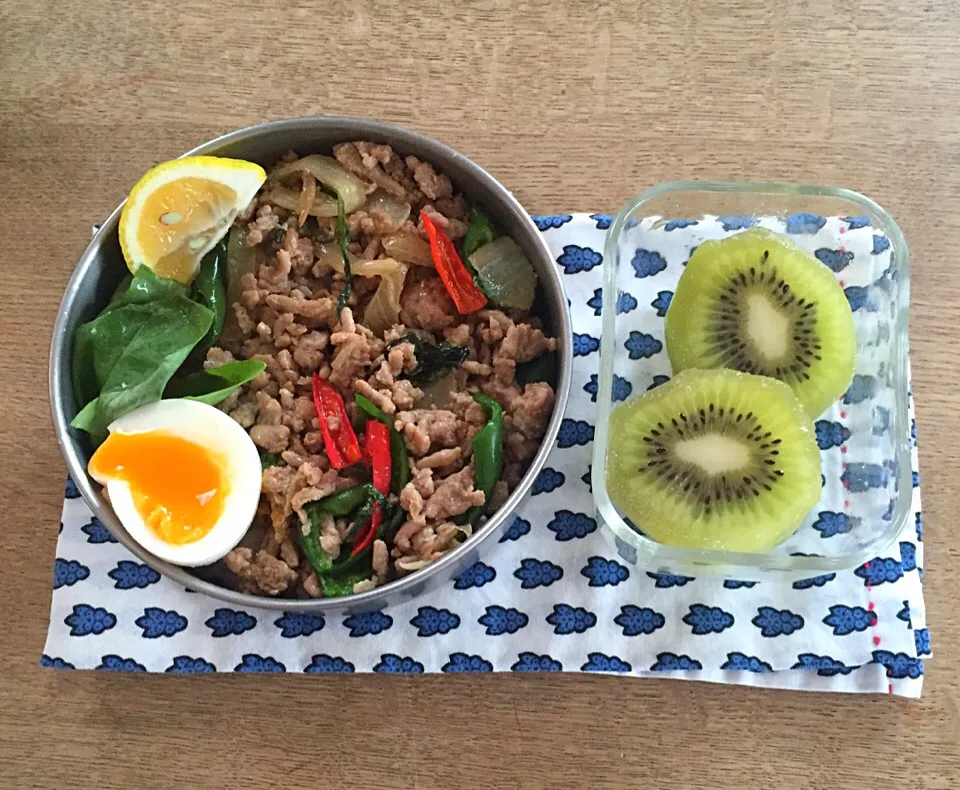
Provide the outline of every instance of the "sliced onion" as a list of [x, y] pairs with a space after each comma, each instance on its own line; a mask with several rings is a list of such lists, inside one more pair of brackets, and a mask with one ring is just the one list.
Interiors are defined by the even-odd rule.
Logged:
[[411, 208], [410, 204], [389, 194], [382, 189], [378, 189], [367, 198], [362, 210], [368, 214], [374, 211], [382, 211], [389, 217], [392, 225], [389, 231], [396, 231], [406, 222], [410, 215]]
[[423, 396], [418, 402], [418, 408], [433, 409], [446, 409], [453, 394], [457, 389], [457, 381], [455, 373], [451, 373], [423, 387]]
[[309, 209], [314, 203], [316, 196], [316, 179], [307, 171], [302, 174], [302, 183], [300, 196], [298, 206], [298, 227], [302, 227], [308, 218], [309, 213]]
[[359, 271], [366, 264], [380, 264], [386, 260], [394, 265], [393, 271], [381, 274], [381, 280], [365, 311], [362, 323], [381, 338], [386, 330], [398, 323], [400, 308], [400, 296], [403, 290], [408, 267], [390, 259], [381, 259], [374, 261], [361, 261], [353, 273], [363, 276], [371, 276]]
[[408, 573], [418, 571], [430, 564], [431, 560], [415, 560], [407, 557], [396, 560], [395, 565], [398, 571], [402, 571]]
[[[300, 209], [301, 191], [287, 187], [276, 185], [268, 188], [265, 194], [267, 201], [295, 213], [299, 213]], [[335, 199], [325, 193], [318, 193], [306, 211], [309, 216], [328, 218], [337, 217], [337, 204]]]
[[[241, 279], [246, 273], [255, 273], [260, 260], [260, 251], [258, 246], [249, 247], [244, 244], [246, 234], [239, 228], [235, 227], [231, 229], [227, 244], [227, 293], [229, 306], [240, 300], [242, 290]], [[228, 310], [228, 315], [232, 313], [232, 310]]]
[[[372, 277], [389, 275], [395, 272], [400, 268], [406, 269], [405, 265], [392, 258], [365, 259], [350, 253], [349, 257], [352, 275], [357, 276]], [[326, 267], [342, 274], [344, 270], [343, 261], [340, 249], [334, 242], [316, 244], [313, 249], [317, 260]]]
[[226, 269], [227, 285], [227, 310], [223, 329], [221, 333], [221, 344], [241, 337], [238, 321], [233, 305], [240, 300], [243, 287], [240, 279], [247, 273], [255, 273], [262, 259], [262, 253], [259, 246], [248, 247], [243, 243], [246, 235], [242, 229], [235, 226], [231, 228], [227, 244], [227, 265]]
[[434, 268], [434, 264], [429, 243], [416, 233], [406, 231], [392, 234], [382, 238], [383, 249], [392, 257], [404, 262]]
[[502, 308], [530, 309], [533, 302], [537, 280], [535, 271], [517, 243], [511, 237], [503, 236], [481, 247], [471, 254], [468, 259], [476, 272], [479, 283], [487, 297], [494, 306]]
[[[315, 154], [276, 167], [269, 175], [270, 180], [279, 181], [292, 174], [307, 172], [322, 184], [332, 190], [343, 199], [346, 213], [351, 213], [363, 206], [368, 194], [376, 188], [347, 171], [332, 157]], [[312, 214], [316, 216], [336, 216], [336, 201], [326, 195], [333, 203], [333, 214]]]

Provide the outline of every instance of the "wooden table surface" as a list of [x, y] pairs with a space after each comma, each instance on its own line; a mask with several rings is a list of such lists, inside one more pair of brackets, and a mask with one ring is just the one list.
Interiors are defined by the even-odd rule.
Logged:
[[[960, 370], [942, 344], [960, 335], [960, 224], [960, 22], [944, 2], [801, 2], [524, 2], [444, 3], [311, 0], [290, 9], [262, 2], [113, 3], [106, 0], [0, 2], [0, 341], [5, 370], [0, 428], [0, 526], [5, 534], [0, 584], [0, 786], [129, 788], [280, 787], [711, 788], [957, 787], [960, 782], [960, 618], [949, 570], [959, 563], [960, 455], [954, 446]], [[168, 677], [40, 670], [64, 473], [47, 412], [46, 354], [58, 300], [94, 221], [106, 216], [145, 169], [226, 130], [277, 117], [325, 113], [363, 115], [394, 121], [438, 137], [490, 169], [532, 211], [613, 211], [639, 189], [673, 178], [780, 180], [842, 185], [870, 195], [898, 217], [913, 253], [911, 337], [925, 511], [925, 590], [936, 658], [928, 663], [923, 700], [779, 692], [676, 682], [586, 677]]]

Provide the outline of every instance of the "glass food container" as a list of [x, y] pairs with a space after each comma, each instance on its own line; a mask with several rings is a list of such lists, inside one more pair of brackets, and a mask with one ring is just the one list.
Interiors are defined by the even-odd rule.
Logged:
[[[650, 571], [691, 576], [713, 574], [741, 580], [790, 580], [854, 568], [879, 555], [898, 537], [909, 515], [912, 489], [908, 351], [909, 257], [904, 236], [894, 219], [875, 202], [854, 192], [833, 187], [713, 182], [669, 182], [647, 190], [626, 203], [607, 233], [603, 271], [603, 317], [596, 434], [592, 472], [593, 495], [601, 522], [623, 558]], [[663, 316], [686, 261], [700, 240], [721, 238], [756, 224], [788, 235], [834, 271], [854, 309], [857, 350], [855, 377], [848, 392], [815, 421], [821, 453], [822, 492], [820, 501], [793, 535], [765, 553], [691, 550], [657, 543], [624, 517], [606, 486], [606, 458], [614, 438], [609, 433], [610, 412], [626, 394], [635, 398], [667, 379], [671, 372], [665, 348]]]

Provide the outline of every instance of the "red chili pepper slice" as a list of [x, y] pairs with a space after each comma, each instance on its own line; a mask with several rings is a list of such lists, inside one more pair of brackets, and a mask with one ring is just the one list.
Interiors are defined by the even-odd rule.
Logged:
[[420, 216], [429, 238], [432, 257], [438, 273], [459, 312], [464, 315], [475, 312], [487, 304], [487, 297], [474, 282], [472, 277], [457, 253], [454, 244], [447, 235], [425, 212], [421, 211]]
[[358, 441], [349, 420], [342, 398], [327, 381], [314, 372], [312, 380], [313, 397], [327, 454], [332, 466], [337, 470], [361, 461], [362, 456]]
[[[366, 427], [365, 458], [371, 468], [374, 487], [385, 496], [389, 493], [391, 478], [391, 465], [390, 434], [388, 426], [377, 420], [368, 420]], [[368, 526], [359, 532], [350, 555], [354, 556], [372, 544], [378, 528], [383, 520], [383, 510], [379, 502], [374, 502], [371, 509], [371, 518]]]

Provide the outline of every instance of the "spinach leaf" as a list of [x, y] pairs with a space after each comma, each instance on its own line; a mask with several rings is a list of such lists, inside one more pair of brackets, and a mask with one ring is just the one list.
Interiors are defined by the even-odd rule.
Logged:
[[469, 348], [442, 342], [436, 344], [422, 338], [419, 334], [410, 332], [393, 341], [387, 345], [387, 350], [401, 343], [410, 343], [414, 346], [417, 362], [417, 366], [405, 376], [415, 385], [420, 386], [442, 377], [452, 370], [460, 367], [469, 355]]
[[98, 403], [98, 399], [94, 398], [78, 413], [71, 423], [71, 426], [84, 431], [90, 432], [90, 427], [93, 423]]
[[186, 294], [186, 287], [174, 280], [158, 277], [147, 267], [141, 265], [135, 276], [127, 274], [112, 296], [110, 302], [96, 318], [80, 326], [75, 334], [71, 366], [73, 392], [78, 405], [86, 405], [97, 396], [123, 345], [123, 336], [129, 337], [138, 330], [149, 315], [149, 310], [128, 311], [118, 316], [111, 316], [116, 311], [136, 305], [146, 306], [155, 301]]
[[244, 360], [231, 362], [182, 377], [173, 379], [168, 383], [164, 392], [164, 398], [186, 398], [212, 405], [218, 404], [242, 385], [250, 381], [264, 371], [266, 366], [264, 362], [259, 360]]
[[108, 310], [91, 323], [96, 325], [89, 330], [94, 372], [101, 388], [92, 419], [84, 427], [96, 441], [105, 437], [107, 426], [116, 418], [142, 405], [159, 400], [167, 383], [209, 328], [213, 318], [212, 312], [181, 294], [147, 302], [138, 301], [137, 291], [127, 297], [137, 280], [135, 276], [129, 290], [119, 298], [125, 302]]
[[546, 352], [540, 356], [527, 362], [519, 364], [516, 369], [515, 378], [517, 384], [522, 387], [532, 382], [546, 382], [555, 385], [557, 372], [557, 357], [556, 352]]
[[149, 268], [145, 266], [140, 266], [135, 275], [127, 274], [114, 293], [106, 308], [101, 312], [101, 316], [114, 309], [131, 304], [144, 304], [174, 296], [187, 295], [187, 288], [178, 281], [172, 279], [160, 277]]

